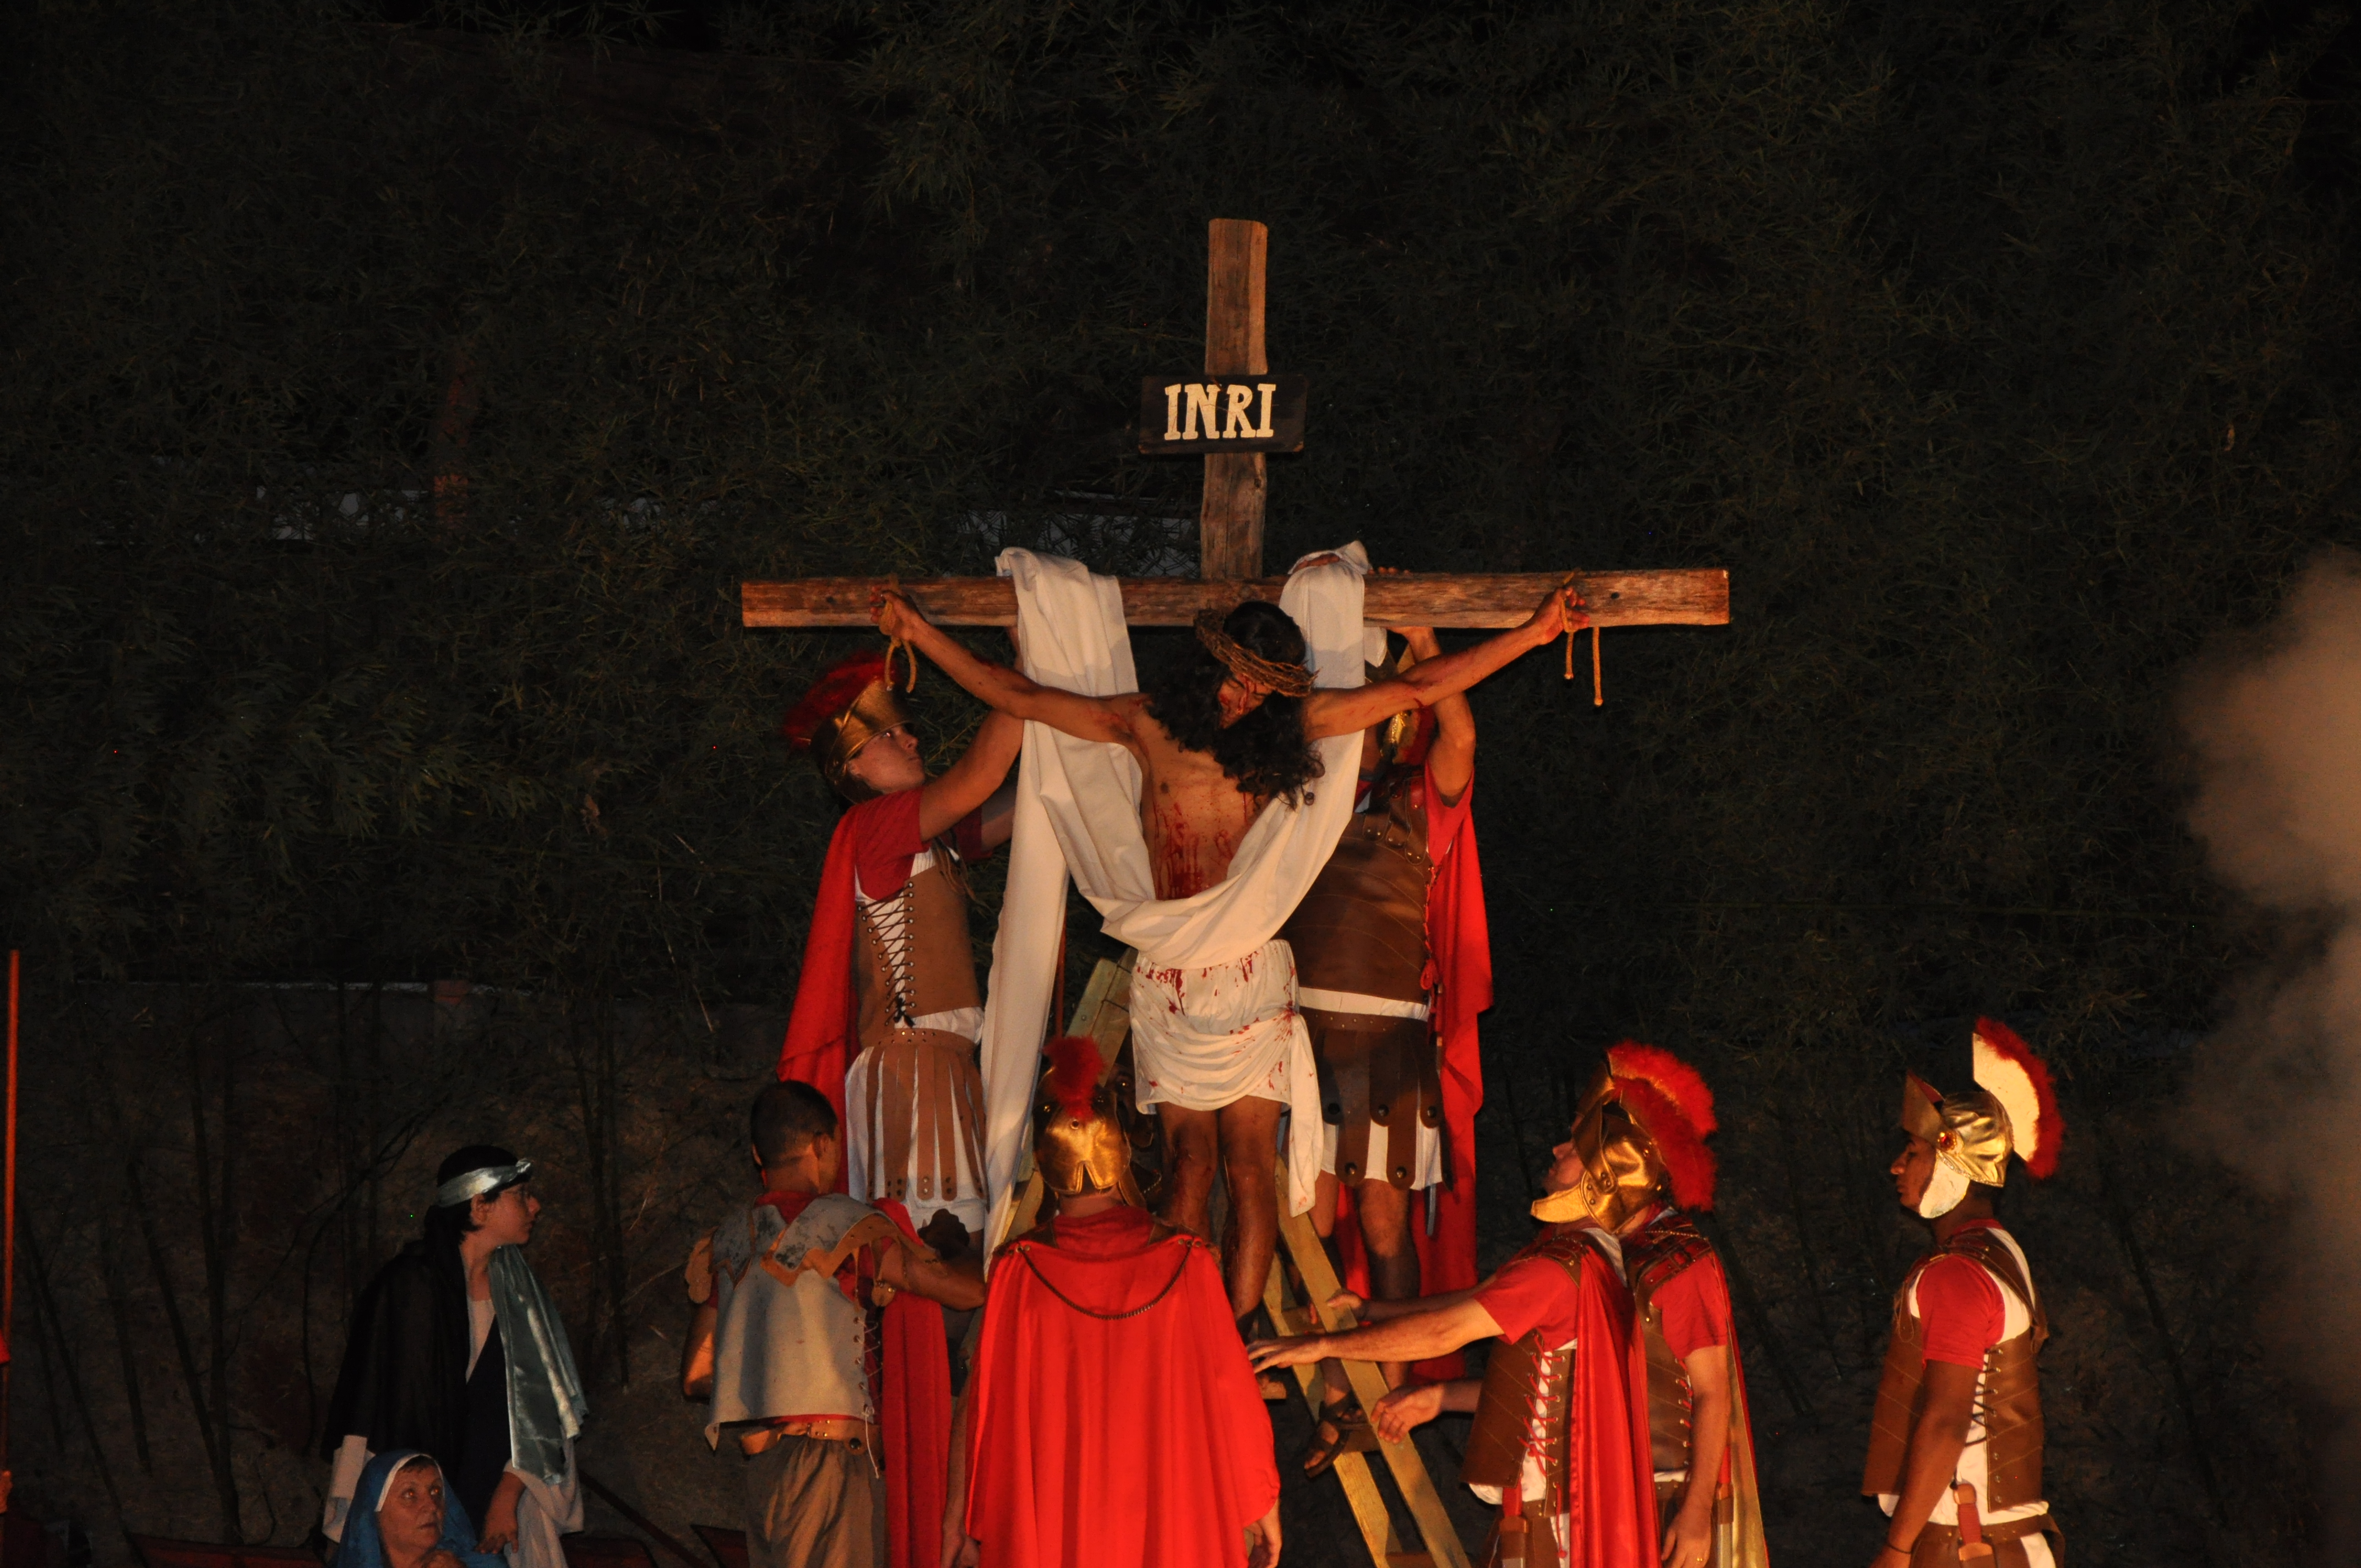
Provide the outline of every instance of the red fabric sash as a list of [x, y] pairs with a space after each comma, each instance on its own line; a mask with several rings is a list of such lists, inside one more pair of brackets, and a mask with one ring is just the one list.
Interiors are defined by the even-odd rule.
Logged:
[[852, 977], [856, 869], [862, 888], [872, 899], [892, 897], [908, 879], [910, 863], [920, 849], [918, 814], [923, 790], [914, 788], [864, 801], [846, 810], [835, 828], [818, 889], [797, 990], [777, 1069], [779, 1079], [810, 1082], [827, 1096], [843, 1122], [845, 1076], [857, 1047], [857, 999]]
[[[1473, 1288], [1477, 1281], [1475, 1119], [1484, 1101], [1477, 1019], [1494, 1002], [1488, 924], [1472, 814], [1473, 781], [1455, 804], [1444, 805], [1428, 769], [1422, 778], [1430, 857], [1437, 867], [1428, 893], [1426, 914], [1433, 1026], [1440, 1043], [1446, 1180], [1438, 1197], [1435, 1235], [1428, 1236], [1422, 1206], [1414, 1201], [1411, 1223], [1421, 1266], [1421, 1293], [1428, 1296]], [[1366, 1253], [1357, 1223], [1348, 1223], [1352, 1210], [1349, 1189], [1339, 1192], [1337, 1234], [1347, 1288], [1366, 1295], [1368, 1281]], [[1413, 1365], [1412, 1376], [1441, 1381], [1465, 1376], [1465, 1356], [1455, 1353]]]
[[[948, 1466], [953, 1408], [946, 1331], [940, 1304], [905, 1288], [884, 1309], [883, 1329], [883, 1387], [880, 1404], [888, 1501], [890, 1568], [938, 1568], [948, 1488]], [[888, 1200], [874, 1205], [890, 1217], [913, 1245], [920, 1245], [905, 1204]]]

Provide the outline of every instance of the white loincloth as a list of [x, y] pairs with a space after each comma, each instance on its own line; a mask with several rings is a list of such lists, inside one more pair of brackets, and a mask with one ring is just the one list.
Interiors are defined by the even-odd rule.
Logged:
[[1294, 1005], [1295, 972], [1291, 948], [1276, 938], [1256, 951], [1227, 964], [1188, 970], [1154, 966], [1142, 958], [1135, 966], [1129, 1007], [1139, 1110], [1165, 1102], [1191, 1110], [1217, 1110], [1246, 1096], [1272, 1101], [1289, 1108], [1287, 1152], [1290, 1212], [1307, 1211], [1320, 1163], [1318, 1080], [1308, 1031]]
[[[1234, 964], [1266, 948], [1316, 878], [1350, 817], [1360, 737], [1356, 731], [1313, 743], [1324, 772], [1300, 806], [1271, 803], [1247, 829], [1224, 880], [1187, 899], [1159, 900], [1139, 817], [1140, 768], [1127, 751], [1113, 743], [1080, 740], [1032, 721], [1020, 761], [1007, 881], [988, 992], [982, 1058], [987, 1104], [986, 1159], [993, 1205], [990, 1234], [997, 1238], [1008, 1219], [1016, 1171], [1029, 1133], [1032, 1093], [1050, 1009], [1068, 874], [1103, 915], [1107, 935], [1139, 950], [1138, 967], [1199, 971]], [[1118, 585], [1068, 560], [1008, 549], [998, 564], [1016, 587], [1024, 673], [1045, 685], [1095, 696], [1137, 690]], [[1367, 643], [1361, 609], [1367, 558], [1356, 543], [1292, 574], [1280, 604], [1305, 631], [1315, 684], [1327, 688], [1361, 685]], [[1312, 1202], [1321, 1110], [1306, 1043], [1301, 1100], [1294, 1098], [1289, 1196], [1291, 1212], [1304, 1212]], [[1169, 1074], [1176, 1081], [1222, 1077], [1202, 1066]]]

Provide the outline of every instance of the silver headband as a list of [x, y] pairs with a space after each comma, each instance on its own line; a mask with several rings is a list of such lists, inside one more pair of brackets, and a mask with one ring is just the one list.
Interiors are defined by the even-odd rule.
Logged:
[[527, 1179], [533, 1170], [533, 1161], [521, 1158], [511, 1165], [485, 1167], [463, 1173], [441, 1183], [435, 1191], [432, 1206], [447, 1207], [466, 1203], [476, 1196], [492, 1193]]

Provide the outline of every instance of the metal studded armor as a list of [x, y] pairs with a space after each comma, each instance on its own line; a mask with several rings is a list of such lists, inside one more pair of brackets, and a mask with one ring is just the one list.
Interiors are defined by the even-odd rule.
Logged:
[[[1367, 809], [1352, 817], [1324, 868], [1280, 933], [1294, 953], [1301, 990], [1364, 996], [1425, 1007], [1432, 981], [1425, 905], [1434, 869], [1429, 855], [1422, 766], [1389, 767], [1374, 784]], [[1307, 1003], [1301, 1006], [1318, 1067], [1324, 1119], [1338, 1128], [1336, 1174], [1347, 1185], [1372, 1177], [1407, 1190], [1414, 1178], [1417, 1128], [1440, 1128], [1443, 1115], [1439, 1066], [1428, 1018], [1332, 1010]], [[1386, 1170], [1367, 1169], [1371, 1126], [1388, 1127]]]

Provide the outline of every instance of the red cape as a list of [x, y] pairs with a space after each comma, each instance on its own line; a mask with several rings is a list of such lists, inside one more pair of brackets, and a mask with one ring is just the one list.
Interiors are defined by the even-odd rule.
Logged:
[[[1657, 1568], [1661, 1556], [1647, 1398], [1645, 1338], [1637, 1331], [1631, 1292], [1595, 1252], [1584, 1249], [1578, 1288], [1579, 1322], [1570, 1410], [1567, 1455], [1571, 1512], [1565, 1562], [1605, 1568]], [[1589, 1354], [1598, 1344], [1624, 1347], [1620, 1357]]]
[[[1433, 1295], [1470, 1288], [1477, 1283], [1475, 1118], [1484, 1101], [1477, 1019], [1493, 1002], [1488, 924], [1471, 808], [1473, 782], [1454, 805], [1444, 805], [1427, 769], [1422, 779], [1431, 856], [1436, 866], [1426, 906], [1434, 1030], [1440, 1044], [1446, 1181], [1438, 1198], [1435, 1234], [1428, 1236], [1422, 1202], [1412, 1203], [1412, 1229], [1421, 1266], [1421, 1294]], [[1347, 1288], [1363, 1294], [1368, 1288], [1366, 1254], [1357, 1224], [1346, 1223], [1352, 1211], [1349, 1190], [1339, 1192], [1337, 1233]], [[1411, 1375], [1433, 1381], [1464, 1377], [1465, 1355], [1456, 1353], [1414, 1365]]]
[[[889, 1568], [937, 1568], [940, 1549], [940, 1524], [947, 1503], [949, 1448], [953, 1409], [946, 1332], [939, 1304], [905, 1289], [884, 1308], [881, 1376], [877, 1401], [888, 1497]], [[763, 1198], [791, 1224], [815, 1195], [771, 1191]], [[913, 1245], [920, 1245], [906, 1207], [896, 1201], [874, 1203]]]
[[1182, 1235], [1149, 1245], [1149, 1216], [1121, 1207], [1084, 1220], [1055, 1222], [1054, 1245], [1020, 1237], [997, 1260], [969, 1394], [967, 1533], [982, 1541], [983, 1568], [1240, 1568], [1246, 1559], [1244, 1530], [1273, 1506], [1279, 1486], [1269, 1426], [1210, 1250]]
[[857, 1047], [857, 1000], [851, 974], [855, 925], [855, 875], [872, 898], [890, 898], [908, 878], [910, 863], [922, 848], [917, 823], [923, 790], [914, 788], [864, 801], [847, 809], [836, 826], [818, 885], [796, 993], [779, 1062], [778, 1078], [809, 1082], [827, 1095], [841, 1121], [844, 1113], [844, 1080]]

